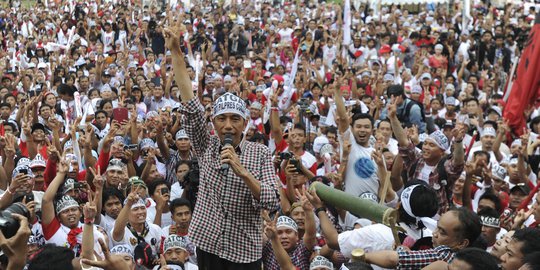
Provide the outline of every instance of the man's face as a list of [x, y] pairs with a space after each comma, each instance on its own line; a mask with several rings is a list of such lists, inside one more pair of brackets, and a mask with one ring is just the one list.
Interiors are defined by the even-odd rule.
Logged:
[[291, 218], [295, 221], [299, 229], [304, 229], [305, 227], [305, 213], [302, 207], [296, 207], [290, 214]]
[[44, 130], [40, 129], [36, 129], [32, 134], [34, 141], [39, 142], [43, 141], [45, 138], [45, 134]]
[[189, 227], [192, 216], [191, 211], [188, 206], [179, 206], [174, 209], [174, 212], [172, 218], [175, 224], [182, 229], [188, 229]]
[[45, 167], [34, 167], [33, 169], [32, 167], [32, 172], [34, 175], [34, 183], [33, 190], [38, 191], [43, 191], [44, 189], [44, 175]]
[[490, 246], [494, 245], [497, 239], [497, 235], [500, 231], [500, 228], [496, 228], [488, 226], [483, 225], [482, 228], [482, 234], [486, 240], [488, 244], [488, 246]]
[[2, 118], [6, 118], [9, 117], [10, 113], [11, 113], [11, 109], [9, 107], [5, 106], [4, 106], [0, 108], [0, 113], [2, 116]]
[[385, 139], [389, 139], [392, 135], [392, 131], [390, 123], [383, 121], [384, 122], [380, 122], [378, 129], [385, 138]]
[[76, 228], [78, 224], [81, 217], [81, 212], [79, 208], [80, 207], [71, 207], [59, 213], [58, 216], [60, 220], [61, 224], [69, 228]]
[[524, 254], [522, 254], [521, 249], [523, 247], [523, 243], [518, 241], [514, 239], [512, 239], [508, 245], [506, 247], [506, 251], [501, 257], [501, 268], [504, 270], [516, 270], [520, 268], [523, 264]]
[[40, 109], [40, 114], [43, 119], [48, 119], [51, 115], [51, 111], [50, 107], [46, 106], [45, 106]]
[[496, 210], [496, 206], [494, 202], [490, 200], [486, 199], [481, 199], [478, 204], [478, 211], [480, 211], [484, 209], [489, 208]]
[[169, 248], [164, 254], [165, 260], [178, 263], [182, 263], [182, 264], [186, 262], [189, 256], [188, 252], [184, 249], [180, 248]]
[[154, 87], [152, 92], [154, 97], [159, 99], [159, 98], [163, 97], [163, 95], [164, 93], [162, 88], [160, 87]]
[[123, 178], [124, 174], [122, 170], [111, 169], [106, 172], [106, 177], [107, 183], [109, 186], [110, 187], [118, 188], [120, 184], [124, 184], [123, 182]]
[[278, 227], [277, 230], [278, 238], [283, 247], [286, 251], [290, 251], [294, 249], [295, 248], [298, 241], [298, 233], [295, 231], [287, 227]]
[[190, 140], [187, 138], [182, 138], [175, 141], [177, 147], [179, 151], [183, 152], [191, 150], [190, 149]]
[[437, 146], [434, 142], [430, 140], [427, 140], [423, 143], [422, 148], [422, 156], [425, 160], [430, 161], [436, 160], [440, 158], [443, 154], [444, 153], [442, 149]]
[[490, 151], [492, 149], [495, 139], [495, 137], [491, 135], [485, 135], [481, 137], [481, 139], [482, 145], [486, 151]]
[[467, 110], [468, 113], [471, 114], [476, 114], [478, 110], [479, 106], [478, 105], [475, 101], [469, 101], [466, 106]]
[[147, 211], [145, 206], [137, 206], [139, 207], [132, 208], [129, 215], [129, 222], [133, 224], [142, 224], [146, 221]]
[[369, 139], [372, 133], [373, 129], [373, 128], [372, 124], [370, 120], [366, 118], [362, 119], [358, 119], [353, 123], [352, 130], [355, 139], [358, 144], [363, 146], [367, 146], [369, 142]]
[[291, 147], [295, 149], [302, 149], [304, 145], [306, 140], [306, 136], [305, 135], [304, 130], [295, 128], [289, 133], [289, 138], [288, 136], [289, 142]]
[[107, 215], [114, 219], [116, 219], [118, 216], [122, 208], [122, 205], [119, 199], [120, 198], [114, 197], [116, 196], [112, 196], [105, 202], [104, 206], [104, 210]]
[[96, 117], [96, 122], [100, 128], [101, 126], [102, 128], [106, 126], [107, 122], [107, 118], [104, 113], [99, 113]]
[[495, 243], [492, 247], [490, 254], [494, 256], [499, 260], [500, 260], [501, 256], [506, 252], [506, 248], [507, 246], [511, 241], [515, 231], [509, 231], [500, 239], [495, 242]]
[[513, 209], [517, 209], [519, 206], [527, 196], [529, 194], [526, 194], [520, 190], [518, 189], [516, 189], [509, 194], [509, 208]]
[[540, 221], [540, 192], [538, 192], [536, 196], [536, 200], [533, 206], [531, 207], [534, 209], [532, 214], [534, 217], [536, 221]]
[[241, 140], [243, 132], [248, 122], [242, 117], [238, 114], [232, 113], [225, 113], [214, 117], [213, 122], [215, 128], [222, 142], [227, 134], [231, 135], [233, 139], [233, 145], [238, 145]]
[[437, 227], [433, 233], [433, 237], [432, 239], [434, 247], [445, 245], [453, 249], [460, 248], [463, 246], [463, 240], [459, 234], [458, 236], [458, 231], [461, 225], [460, 226], [459, 220], [455, 211], [449, 211], [443, 214], [438, 222]]
[[84, 91], [82, 92], [84, 92], [89, 89], [89, 79], [85, 77], [86, 78], [81, 78], [79, 81], [79, 87], [80, 85], [79, 89]]

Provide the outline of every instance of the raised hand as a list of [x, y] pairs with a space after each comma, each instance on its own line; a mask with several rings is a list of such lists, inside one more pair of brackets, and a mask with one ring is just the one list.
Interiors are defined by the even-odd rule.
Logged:
[[271, 219], [270, 218], [267, 210], [263, 210], [261, 214], [262, 217], [264, 221], [264, 232], [267, 238], [271, 240], [277, 240], [278, 235], [277, 233], [277, 229], [276, 225], [278, 217], [278, 214], [276, 214], [273, 220]]

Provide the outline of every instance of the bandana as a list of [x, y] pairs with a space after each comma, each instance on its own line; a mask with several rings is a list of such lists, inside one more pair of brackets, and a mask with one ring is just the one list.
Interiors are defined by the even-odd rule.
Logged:
[[292, 218], [285, 216], [280, 216], [277, 221], [276, 228], [282, 227], [289, 228], [295, 231], [296, 232], [298, 232], [298, 227], [296, 223]]
[[312, 270], [318, 268], [322, 268], [330, 270], [334, 269], [333, 265], [329, 260], [322, 256], [319, 255], [315, 257], [311, 263], [309, 269]]
[[173, 248], [180, 248], [186, 251], [187, 251], [187, 248], [188, 244], [186, 239], [187, 238], [176, 235], [169, 235], [164, 241], [163, 251], [165, 252], [170, 249]]
[[499, 180], [504, 181], [504, 178], [505, 180], [507, 174], [507, 170], [503, 167], [497, 164], [495, 164], [492, 168], [492, 175], [493, 177], [498, 179]]
[[215, 103], [213, 109], [213, 116], [215, 117], [224, 114], [229, 113], [239, 114], [242, 118], [247, 119], [248, 114], [245, 102], [239, 97], [233, 94], [227, 92], [218, 98]]
[[31, 160], [25, 157], [21, 158], [20, 158], [16, 165], [17, 167], [26, 165], [29, 166], [31, 162]]
[[500, 228], [500, 219], [496, 217], [484, 216], [480, 216], [481, 222], [483, 226], [491, 227], [496, 228]]
[[487, 127], [482, 130], [482, 135], [481, 137], [487, 136], [491, 136], [496, 137], [496, 132], [494, 128], [490, 127]]
[[64, 183], [62, 190], [63, 194], [65, 194], [69, 191], [75, 188], [75, 185], [76, 181], [74, 179], [70, 178], [68, 178]]
[[450, 144], [448, 139], [444, 133], [442, 131], [438, 130], [430, 134], [428, 138], [426, 138], [426, 142], [428, 140], [434, 143], [441, 149], [446, 153], [449, 154], [449, 152]]
[[110, 252], [113, 254], [126, 254], [133, 258], [133, 252], [131, 248], [127, 245], [118, 245], [111, 248]]
[[185, 139], [189, 139], [189, 137], [184, 129], [179, 130], [176, 134], [175, 137], [176, 140]]
[[[140, 198], [139, 199], [139, 200], [132, 205], [131, 208], [132, 209], [143, 206], [146, 208], [146, 205], [144, 200]], [[127, 197], [124, 202], [124, 205], [128, 204], [127, 203]]]
[[56, 213], [58, 214], [70, 208], [77, 207], [79, 207], [79, 205], [77, 201], [73, 198], [71, 196], [65, 195], [61, 198], [61, 199], [57, 201], [56, 208]]
[[421, 186], [419, 185], [412, 185], [403, 190], [401, 194], [401, 204], [406, 213], [410, 216], [416, 219], [417, 223], [417, 224], [421, 221], [429, 230], [434, 231], [437, 225], [437, 221], [431, 218], [427, 217], [417, 217], [417, 216], [413, 214], [410, 204], [411, 195], [413, 191], [415, 188]]
[[139, 145], [139, 148], [140, 150], [148, 148], [152, 148], [156, 145], [155, 144], [153, 140], [148, 138], [143, 138], [145, 139], [142, 139]]
[[42, 168], [46, 167], [46, 163], [41, 154], [37, 154], [33, 160], [31, 161], [30, 166], [31, 168], [44, 167]]
[[[13, 170], [12, 174], [12, 178], [13, 178], [18, 174], [23, 173], [21, 174], [25, 174], [32, 178], [34, 177], [34, 175], [31, 169], [28, 165], [19, 165]], [[26, 170], [26, 173], [23, 172]]]
[[127, 166], [119, 159], [111, 159], [109, 162], [108, 166], [106, 171], [113, 170], [117, 170], [121, 171]]

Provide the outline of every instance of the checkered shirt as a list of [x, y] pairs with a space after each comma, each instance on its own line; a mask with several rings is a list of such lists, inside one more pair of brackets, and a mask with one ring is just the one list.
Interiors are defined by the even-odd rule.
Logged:
[[[449, 208], [448, 196], [447, 191], [451, 192], [452, 187], [461, 174], [464, 168], [464, 164], [456, 166], [450, 156], [444, 164], [444, 168], [447, 174], [446, 185], [440, 181], [437, 168], [436, 167], [429, 176], [429, 186], [435, 189], [439, 202], [439, 214], [445, 213]], [[410, 143], [408, 147], [399, 147], [399, 153], [403, 159], [404, 169], [411, 180], [417, 179], [426, 164], [425, 160], [422, 158], [421, 153], [416, 151], [414, 144]], [[412, 171], [412, 166], [417, 163], [415, 171]]]
[[[311, 253], [313, 253], [307, 249], [302, 240], [300, 240], [296, 246], [292, 251], [288, 252], [288, 254], [291, 259], [292, 263], [297, 269], [304, 270], [309, 270]], [[272, 248], [271, 242], [269, 241], [264, 244], [263, 251], [263, 260], [264, 270], [280, 270], [280, 267]]]
[[186, 116], [184, 127], [190, 139], [195, 153], [199, 160], [200, 170], [200, 183], [198, 197], [190, 227], [190, 237], [197, 247], [207, 252], [218, 256], [223, 259], [236, 263], [250, 263], [262, 258], [262, 219], [260, 215], [260, 210], [265, 209], [273, 211], [279, 207], [279, 193], [277, 185], [277, 177], [271, 159], [271, 154], [268, 148], [261, 144], [250, 142], [244, 140], [236, 149], [241, 163], [254, 177], [260, 181], [261, 188], [260, 201], [256, 200], [243, 180], [234, 173], [231, 167], [225, 176], [221, 171], [220, 153], [221, 143], [218, 137], [209, 133], [204, 116], [205, 111], [198, 99], [194, 98], [186, 103], [182, 109]]
[[413, 251], [408, 251], [400, 247], [397, 250], [399, 258], [398, 263], [398, 267], [395, 269], [402, 270], [414, 270], [421, 269], [436, 261], [443, 260], [441, 261], [449, 262], [452, 260], [455, 254], [448, 246], [439, 246], [434, 248], [425, 250]]

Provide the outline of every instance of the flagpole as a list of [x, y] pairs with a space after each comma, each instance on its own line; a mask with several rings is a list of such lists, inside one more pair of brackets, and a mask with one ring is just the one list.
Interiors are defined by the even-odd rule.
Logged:
[[516, 67], [517, 69], [517, 64], [519, 61], [519, 57], [516, 56], [513, 60], [513, 63], [510, 74], [509, 75], [507, 78], [506, 85], [503, 98], [504, 102], [506, 102], [511, 92], [513, 80], [513, 77], [515, 73]]

